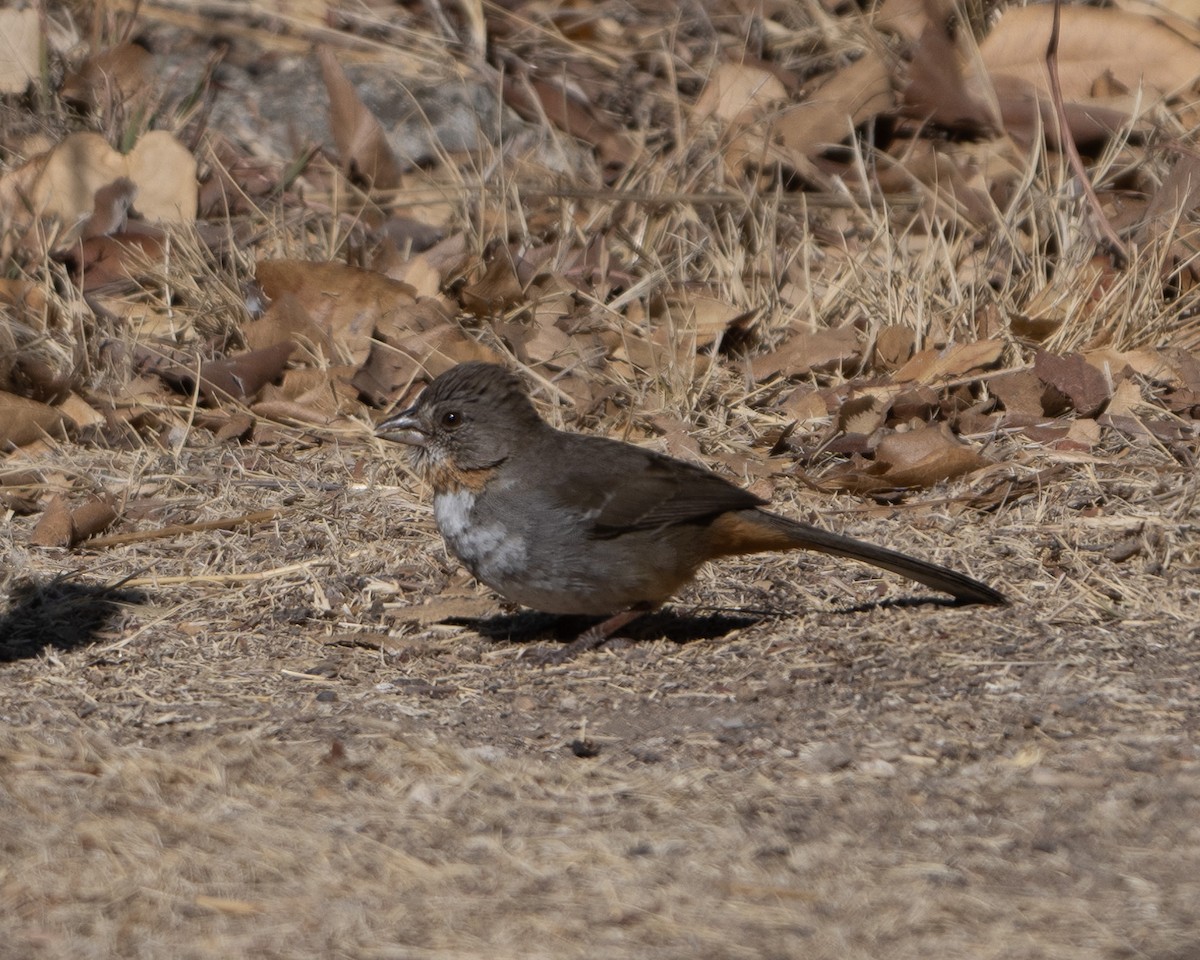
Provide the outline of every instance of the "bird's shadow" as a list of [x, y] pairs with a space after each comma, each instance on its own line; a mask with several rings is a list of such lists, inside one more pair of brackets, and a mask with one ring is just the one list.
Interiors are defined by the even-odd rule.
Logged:
[[61, 577], [47, 582], [27, 579], [10, 583], [0, 620], [0, 663], [36, 658], [47, 647], [62, 651], [68, 651], [95, 643], [122, 612], [125, 605], [145, 603], [147, 596], [139, 590], [122, 589], [120, 585], [88, 584]]
[[[617, 636], [634, 642], [666, 639], [679, 644], [715, 639], [766, 620], [783, 620], [796, 612], [785, 608], [741, 608], [717, 609], [705, 614], [666, 607], [647, 614], [621, 628]], [[489, 640], [523, 645], [535, 641], [569, 642], [605, 618], [592, 616], [546, 614], [533, 611], [522, 611], [514, 614], [501, 614], [483, 618], [465, 617], [449, 617], [444, 622], [470, 628]], [[890, 608], [912, 608], [929, 605], [947, 607], [964, 605], [950, 598], [913, 596], [882, 599], [824, 609], [828, 614], [848, 616]]]
[[[646, 614], [617, 631], [620, 637], [634, 641], [646, 641], [664, 638], [680, 644], [718, 638], [738, 629], [753, 625], [768, 615], [761, 612], [722, 611], [702, 616], [666, 608]], [[592, 616], [546, 614], [533, 611], [523, 611], [515, 614], [504, 614], [481, 618], [450, 618], [446, 622], [471, 628], [490, 641], [524, 644], [540, 640], [568, 643], [605, 618]]]

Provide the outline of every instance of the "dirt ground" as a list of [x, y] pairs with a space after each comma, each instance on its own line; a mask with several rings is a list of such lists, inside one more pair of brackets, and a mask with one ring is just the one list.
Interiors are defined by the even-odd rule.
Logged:
[[[852, 564], [798, 555], [724, 564], [624, 641], [560, 667], [541, 668], [527, 654], [571, 637], [579, 624], [505, 610], [446, 558], [422, 491], [393, 453], [365, 442], [271, 451], [218, 443], [155, 456], [63, 448], [60, 468], [131, 477], [166, 525], [176, 513], [226, 517], [277, 507], [277, 521], [88, 552], [25, 547], [35, 517], [15, 518], [3, 531], [5, 616], [0, 628], [0, 957], [440, 957], [1189, 958], [1200, 954], [1200, 682], [1194, 473], [1134, 451], [1118, 470], [1098, 464], [992, 513], [946, 514], [936, 503], [887, 511], [800, 492], [779, 507], [960, 567], [1008, 590], [1014, 603], [1003, 610], [944, 607], [920, 589]], [[413, 622], [413, 609], [432, 596], [428, 618], [459, 614], [458, 622]]]

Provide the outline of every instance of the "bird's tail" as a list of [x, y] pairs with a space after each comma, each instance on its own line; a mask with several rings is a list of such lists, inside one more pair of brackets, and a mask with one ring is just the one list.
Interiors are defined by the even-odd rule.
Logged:
[[998, 605], [1007, 604], [1007, 598], [997, 590], [962, 573], [882, 547], [861, 541], [758, 509], [730, 511], [720, 517], [714, 528], [728, 547], [721, 552], [733, 554], [785, 549], [805, 549], [856, 560], [884, 569], [948, 594], [963, 603]]

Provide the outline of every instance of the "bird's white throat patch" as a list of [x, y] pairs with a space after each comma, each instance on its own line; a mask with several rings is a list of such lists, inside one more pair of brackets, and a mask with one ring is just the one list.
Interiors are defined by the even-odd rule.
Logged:
[[472, 529], [471, 514], [474, 507], [476, 496], [472, 491], [461, 489], [455, 491], [436, 495], [434, 501], [435, 519], [440, 532], [448, 542], [455, 541], [469, 534]]
[[459, 489], [452, 492], [437, 494], [434, 499], [435, 520], [448, 547], [478, 579], [492, 586], [513, 572], [523, 569], [526, 561], [526, 545], [523, 537], [513, 535], [499, 522], [482, 522], [473, 516], [477, 494], [467, 489]]

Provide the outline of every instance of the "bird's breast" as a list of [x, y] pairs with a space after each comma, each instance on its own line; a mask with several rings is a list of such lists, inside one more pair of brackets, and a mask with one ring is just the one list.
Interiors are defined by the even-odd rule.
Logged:
[[513, 574], [524, 569], [527, 561], [527, 550], [525, 538], [498, 520], [480, 518], [476, 503], [477, 495], [469, 489], [460, 489], [434, 496], [435, 520], [448, 547], [478, 579], [504, 592], [501, 584]]

